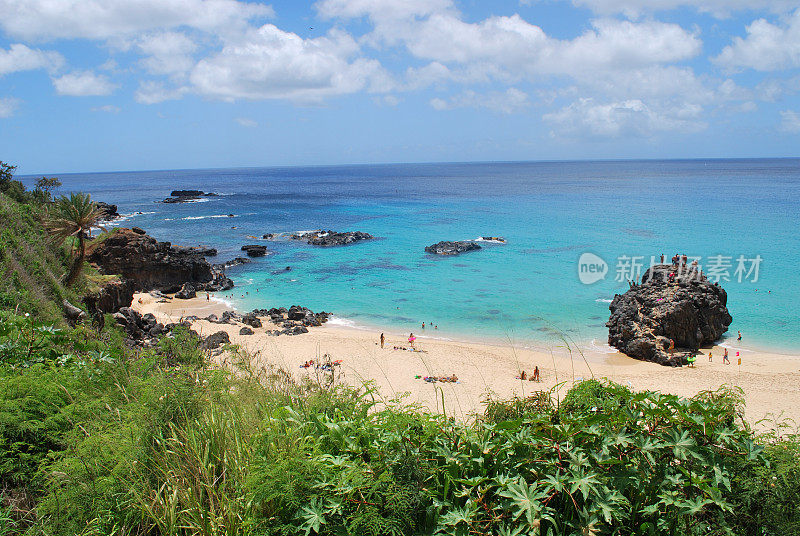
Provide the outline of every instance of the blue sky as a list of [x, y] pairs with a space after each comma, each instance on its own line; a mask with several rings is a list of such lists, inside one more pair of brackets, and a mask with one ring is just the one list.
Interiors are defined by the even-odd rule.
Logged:
[[800, 156], [800, 4], [795, 0], [493, 0], [338, 0], [261, 2], [238, 0], [0, 0], [0, 160], [19, 163], [21, 173], [387, 162]]

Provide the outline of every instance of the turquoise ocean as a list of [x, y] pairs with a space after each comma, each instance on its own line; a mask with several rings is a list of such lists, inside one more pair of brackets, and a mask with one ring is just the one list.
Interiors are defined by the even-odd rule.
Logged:
[[[425, 335], [447, 338], [504, 341], [544, 348], [560, 345], [563, 337], [586, 350], [606, 351], [608, 305], [614, 294], [624, 292], [632, 275], [665, 256], [681, 253], [697, 258], [707, 272], [713, 267], [728, 295], [733, 322], [727, 336], [743, 333], [742, 347], [793, 353], [800, 351], [800, 160], [707, 160], [411, 164], [122, 172], [56, 175], [64, 182], [60, 192], [87, 191], [97, 200], [116, 204], [126, 217], [113, 225], [140, 226], [158, 239], [182, 245], [207, 245], [220, 250], [213, 263], [243, 255], [241, 245], [263, 242], [274, 253], [227, 271], [237, 287], [219, 296], [241, 311], [298, 304], [335, 313], [335, 321], [368, 329], [420, 333], [421, 323], [426, 322]], [[251, 236], [314, 229], [370, 232], [379, 239], [338, 248], [317, 248], [301, 242], [252, 240]], [[467, 240], [481, 236], [504, 236], [506, 244], [484, 244], [482, 250], [453, 257], [432, 257], [423, 248], [441, 240]], [[590, 285], [579, 279], [579, 259], [583, 253], [593, 253], [608, 264], [606, 277]], [[160, 204], [175, 189], [198, 189], [222, 195], [187, 204]]]

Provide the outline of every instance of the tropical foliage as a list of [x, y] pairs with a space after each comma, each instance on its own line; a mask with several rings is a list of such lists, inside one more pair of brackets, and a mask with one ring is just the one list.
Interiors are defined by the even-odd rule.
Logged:
[[85, 242], [92, 228], [96, 226], [102, 217], [102, 213], [92, 201], [90, 194], [80, 193], [72, 193], [68, 196], [63, 196], [57, 199], [49, 209], [46, 217], [45, 226], [49, 233], [60, 243], [70, 238], [75, 238], [77, 242], [77, 250], [75, 259], [65, 279], [66, 286], [70, 286], [75, 283], [83, 267], [85, 256]]

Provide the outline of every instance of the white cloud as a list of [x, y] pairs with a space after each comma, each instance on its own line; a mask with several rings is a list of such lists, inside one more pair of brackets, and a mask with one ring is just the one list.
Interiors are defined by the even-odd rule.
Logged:
[[320, 102], [324, 97], [356, 92], [370, 86], [371, 82], [385, 83], [386, 74], [377, 61], [358, 57], [359, 47], [350, 35], [336, 29], [324, 37], [306, 39], [268, 24], [243, 36], [240, 40], [226, 44], [220, 52], [201, 60], [192, 71], [190, 79], [195, 91], [203, 95], [224, 100], [249, 99], [288, 99], [300, 102]]
[[702, 110], [699, 106], [690, 104], [667, 107], [652, 107], [641, 100], [637, 99], [616, 102], [600, 103], [591, 98], [582, 98], [555, 112], [546, 115], [542, 118], [553, 126], [553, 135], [565, 137], [603, 139], [626, 137], [641, 137], [648, 138], [665, 131], [679, 131], [692, 132], [704, 129], [706, 125], [699, 119]]
[[274, 16], [272, 7], [262, 4], [231, 0], [0, 0], [0, 26], [8, 35], [29, 40], [49, 40], [61, 38], [107, 39], [160, 29], [165, 29], [186, 26], [205, 31], [228, 32], [236, 33], [242, 29], [248, 21], [256, 18]]
[[91, 112], [98, 112], [111, 113], [115, 114], [120, 112], [121, 108], [117, 106], [108, 104], [110, 105], [105, 105], [91, 108]]
[[780, 111], [781, 119], [781, 128], [784, 132], [793, 133], [800, 133], [800, 112], [790, 110]]
[[53, 79], [53, 84], [56, 90], [59, 95], [73, 96], [102, 96], [109, 95], [118, 87], [111, 83], [105, 75], [98, 75], [90, 71], [76, 71]]
[[714, 59], [717, 64], [730, 69], [749, 68], [761, 71], [770, 71], [788, 68], [800, 67], [800, 9], [798, 9], [779, 26], [762, 19], [756, 20], [746, 27], [747, 34], [746, 38], [736, 37], [731, 45], [725, 47], [719, 56]]
[[239, 117], [234, 120], [241, 126], [248, 128], [254, 128], [258, 126], [258, 124], [255, 120], [248, 118], [243, 118]]
[[522, 110], [530, 106], [530, 102], [526, 93], [515, 88], [510, 88], [503, 92], [490, 92], [486, 94], [479, 94], [471, 90], [467, 90], [446, 100], [439, 98], [435, 98], [430, 101], [431, 106], [435, 109], [440, 111], [466, 107], [475, 108], [483, 108], [505, 114], [511, 114]]
[[50, 71], [54, 71], [63, 65], [64, 59], [58, 52], [52, 51], [44, 51], [36, 49], [32, 49], [25, 45], [21, 44], [11, 44], [8, 50], [0, 49], [0, 76], [14, 72], [31, 70], [44, 69]]
[[528, 22], [518, 15], [490, 17], [475, 23], [465, 22], [449, 1], [440, 0], [435, 3], [367, 0], [324, 0], [316, 5], [321, 15], [341, 18], [368, 17], [375, 27], [365, 40], [375, 45], [403, 45], [412, 55], [449, 68], [454, 64], [472, 69], [472, 77], [481, 70], [488, 76], [513, 80], [525, 75], [534, 80], [541, 75], [593, 76], [598, 71], [622, 71], [689, 59], [700, 53], [702, 44], [697, 36], [675, 24], [652, 21], [636, 22], [612, 19], [593, 20], [593, 28], [572, 40], [562, 40], [550, 37], [540, 27]]
[[571, 0], [574, 5], [588, 8], [599, 14], [612, 14], [621, 13], [634, 17], [657, 11], [666, 11], [684, 7], [693, 8], [702, 13], [710, 13], [716, 17], [725, 18], [738, 11], [744, 11], [767, 10], [778, 13], [789, 11], [797, 6], [796, 0]]
[[12, 116], [18, 107], [21, 101], [18, 99], [11, 97], [7, 97], [5, 98], [0, 98], [0, 118], [8, 118]]
[[185, 73], [191, 70], [195, 63], [192, 54], [197, 50], [197, 46], [187, 35], [177, 32], [163, 32], [142, 37], [138, 39], [137, 49], [147, 56], [139, 62], [150, 74], [159, 75], [177, 75]]
[[142, 104], [155, 104], [170, 100], [176, 100], [181, 98], [189, 91], [188, 87], [183, 86], [171, 88], [167, 88], [161, 81], [154, 81], [150, 80], [140, 82], [140, 85], [134, 96], [135, 100]]

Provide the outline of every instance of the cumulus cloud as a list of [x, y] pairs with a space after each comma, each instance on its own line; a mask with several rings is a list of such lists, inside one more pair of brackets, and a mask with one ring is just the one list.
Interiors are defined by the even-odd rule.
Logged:
[[681, 131], [692, 132], [702, 130], [706, 125], [699, 120], [701, 109], [698, 105], [686, 104], [670, 107], [653, 107], [638, 99], [615, 102], [597, 102], [592, 98], [582, 98], [559, 110], [545, 115], [543, 119], [552, 125], [554, 136], [601, 139], [625, 137], [643, 137], [648, 138], [665, 131]]
[[187, 86], [172, 87], [166, 87], [162, 81], [147, 80], [141, 82], [134, 96], [135, 100], [139, 103], [144, 104], [156, 104], [167, 101], [181, 99], [189, 90]]
[[63, 65], [65, 59], [58, 52], [52, 51], [44, 51], [37, 49], [32, 49], [23, 44], [12, 44], [8, 50], [0, 49], [0, 76], [14, 72], [31, 70], [44, 69], [50, 71], [54, 71]]
[[193, 53], [197, 50], [197, 46], [193, 40], [183, 33], [177, 32], [163, 32], [144, 36], [138, 39], [137, 46], [138, 50], [146, 56], [139, 62], [150, 74], [159, 75], [178, 75], [188, 72], [194, 65]]
[[530, 106], [530, 102], [527, 94], [515, 88], [510, 88], [503, 92], [491, 92], [484, 94], [479, 94], [471, 90], [467, 90], [448, 99], [435, 98], [430, 101], [431, 106], [435, 109], [440, 111], [466, 107], [475, 108], [483, 108], [505, 114], [510, 114], [521, 111]]
[[4, 98], [0, 98], [0, 118], [8, 118], [12, 116], [18, 107], [21, 101], [18, 99], [11, 97], [6, 97]]
[[51, 40], [61, 38], [107, 39], [155, 30], [186, 26], [205, 31], [226, 32], [237, 32], [251, 19], [274, 16], [272, 8], [263, 4], [231, 0], [0, 0], [0, 26], [8, 35], [29, 40]]
[[790, 110], [780, 111], [781, 119], [781, 128], [784, 132], [791, 133], [800, 133], [800, 113], [796, 111]]
[[[367, 42], [389, 46], [402, 45], [415, 57], [428, 60], [439, 66], [470, 66], [473, 74], [481, 69], [488, 76], [510, 80], [525, 75], [533, 79], [541, 75], [586, 76], [586, 72], [631, 70], [650, 65], [681, 61], [698, 55], [703, 45], [697, 36], [676, 24], [651, 21], [636, 22], [613, 19], [594, 20], [591, 29], [572, 40], [561, 40], [548, 36], [539, 26], [529, 23], [517, 14], [509, 16], [492, 16], [477, 22], [465, 22], [449, 1], [440, 0], [434, 3], [410, 2], [411, 7], [397, 0], [379, 2], [375, 0], [324, 0], [317, 5], [321, 15], [345, 18], [352, 17], [368, 17], [375, 29], [367, 36]], [[450, 70], [439, 69], [444, 74], [450, 74]]]
[[693, 8], [702, 13], [710, 13], [716, 17], [725, 18], [738, 11], [761, 10], [769, 10], [777, 13], [784, 12], [794, 9], [797, 5], [795, 0], [571, 0], [574, 5], [588, 8], [599, 14], [612, 14], [621, 13], [635, 17], [643, 14], [658, 11], [666, 11], [684, 7]]
[[800, 8], [780, 24], [774, 24], [762, 19], [756, 20], [746, 27], [747, 37], [736, 37], [731, 45], [725, 47], [719, 56], [714, 59], [716, 63], [728, 69], [748, 68], [763, 71], [771, 71], [786, 68], [793, 68], [800, 67]]
[[306, 39], [268, 24], [249, 33], [240, 40], [226, 44], [220, 52], [203, 59], [194, 68], [190, 76], [195, 91], [203, 95], [224, 100], [249, 99], [288, 99], [300, 102], [318, 102], [325, 97], [355, 92], [368, 87], [373, 79], [383, 82], [384, 74], [378, 61], [356, 57], [360, 47], [348, 33], [335, 30], [323, 37]]
[[111, 83], [105, 75], [100, 75], [96, 74], [91, 71], [76, 71], [53, 79], [53, 84], [56, 90], [59, 95], [73, 96], [101, 96], [110, 95], [117, 86]]

